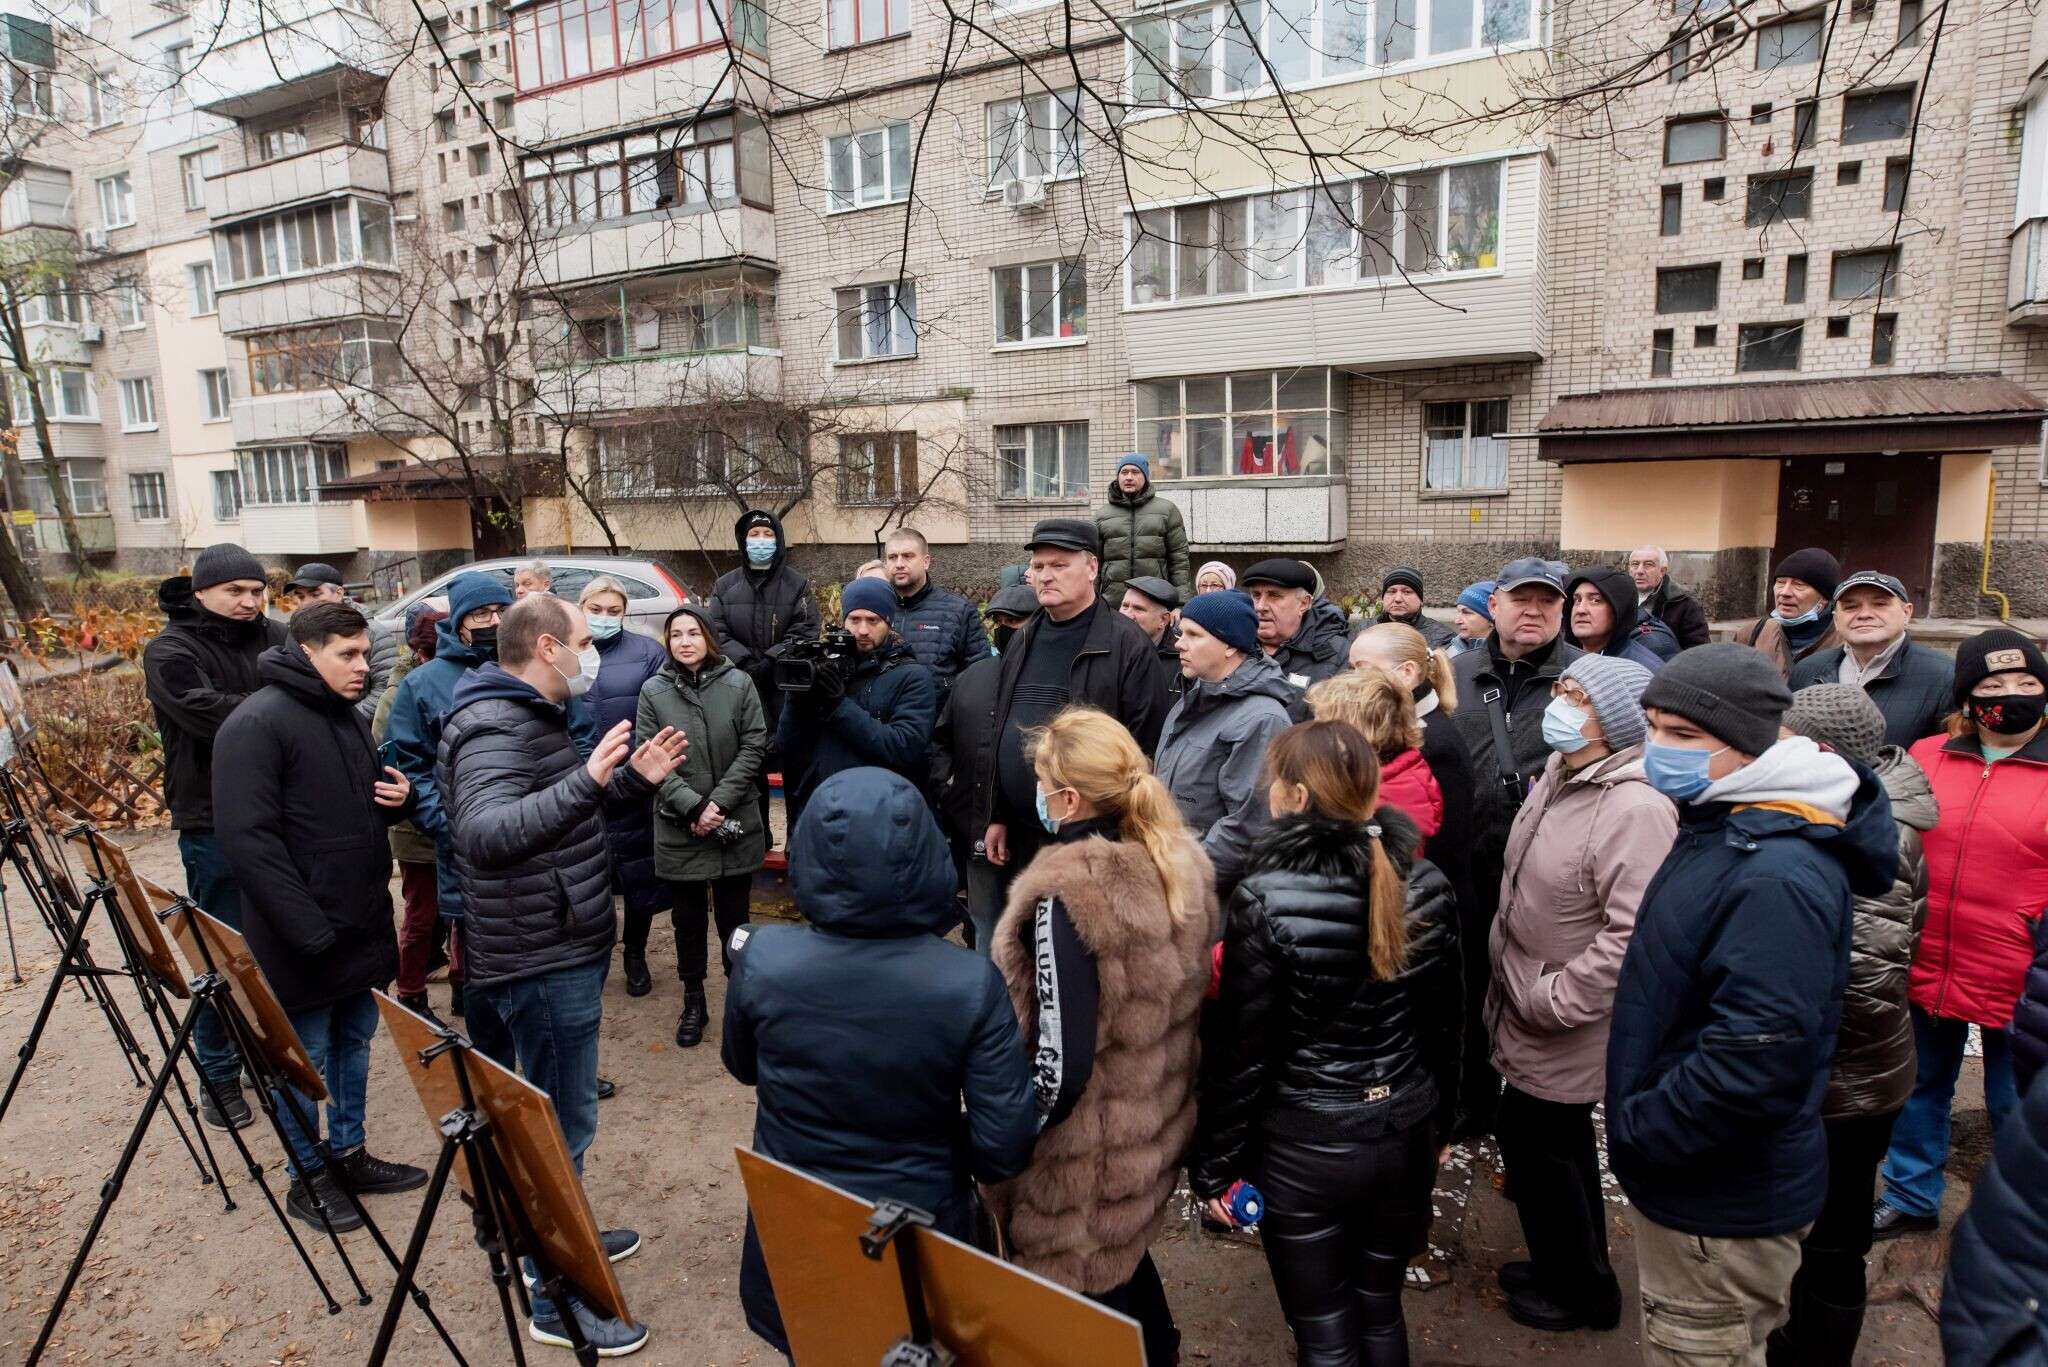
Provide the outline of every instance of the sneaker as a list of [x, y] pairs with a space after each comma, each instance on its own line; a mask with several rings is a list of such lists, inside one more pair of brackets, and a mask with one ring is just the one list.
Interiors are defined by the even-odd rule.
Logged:
[[[230, 1083], [201, 1088], [200, 1107], [202, 1120], [208, 1127], [222, 1131], [238, 1130], [252, 1123], [253, 1113], [238, 1078]], [[217, 1091], [221, 1097], [221, 1103], [217, 1105], [214, 1098]]]
[[[646, 1327], [603, 1315], [584, 1305], [578, 1298], [568, 1297], [568, 1304], [584, 1340], [594, 1347], [599, 1357], [623, 1357], [638, 1351], [647, 1343], [649, 1336]], [[529, 1322], [529, 1335], [534, 1341], [551, 1346], [569, 1348], [574, 1346], [566, 1332], [558, 1310], [547, 1306], [545, 1316], [537, 1305], [535, 1317]]]
[[600, 1232], [609, 1262], [617, 1263], [631, 1256], [641, 1248], [642, 1240], [638, 1232], [630, 1229], [608, 1229]]
[[628, 951], [624, 956], [624, 969], [628, 995], [634, 997], [642, 997], [651, 993], [652, 983], [645, 956]]
[[344, 1233], [360, 1228], [364, 1222], [363, 1217], [340, 1186], [331, 1171], [324, 1169], [313, 1173], [309, 1183], [302, 1179], [294, 1179], [288, 1192], [286, 1206], [291, 1216], [316, 1229], [322, 1229], [321, 1213], [313, 1205], [312, 1196], [315, 1191], [325, 1212], [327, 1222], [335, 1233]]
[[1939, 1227], [1938, 1216], [1912, 1214], [1902, 1211], [1882, 1199], [1875, 1203], [1872, 1222], [1872, 1241], [1883, 1241], [1911, 1233], [1936, 1231]]
[[374, 1157], [365, 1149], [357, 1149], [334, 1159], [331, 1169], [356, 1194], [385, 1194], [409, 1191], [427, 1185], [428, 1173], [419, 1167], [382, 1160]]

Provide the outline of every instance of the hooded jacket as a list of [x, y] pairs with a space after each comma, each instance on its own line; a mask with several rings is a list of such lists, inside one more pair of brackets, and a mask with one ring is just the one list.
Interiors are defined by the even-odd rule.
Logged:
[[1571, 627], [1571, 602], [1579, 586], [1592, 585], [1609, 605], [1615, 624], [1600, 654], [1633, 662], [1654, 674], [1678, 651], [1676, 638], [1661, 620], [1639, 613], [1634, 585], [1626, 572], [1618, 569], [1604, 569], [1579, 574], [1568, 582], [1563, 627], [1565, 640], [1584, 649]]
[[980, 609], [961, 595], [940, 587], [928, 580], [924, 587], [907, 597], [899, 597], [894, 629], [901, 636], [918, 662], [930, 670], [942, 701], [956, 676], [971, 664], [991, 656], [991, 647]]
[[214, 829], [213, 745], [220, 727], [246, 698], [264, 685], [257, 661], [266, 650], [287, 643], [285, 627], [262, 616], [244, 624], [203, 609], [194, 597], [189, 576], [174, 576], [161, 582], [157, 600], [167, 619], [164, 629], [143, 648], [146, 695], [150, 701], [165, 754], [165, 791], [174, 829], [204, 832]]
[[1606, 1114], [1610, 1164], [1628, 1197], [1652, 1220], [1672, 1230], [1708, 1237], [1754, 1237], [1795, 1232], [1819, 1215], [1828, 1176], [1820, 1105], [1830, 1075], [1848, 972], [1852, 895], [1876, 896], [1890, 887], [1896, 872], [1897, 837], [1888, 802], [1876, 778], [1798, 736], [1784, 740], [1680, 809], [1677, 840], [1643, 896], [1616, 990], [1606, 1066]]
[[1427, 842], [1443, 829], [1445, 808], [1444, 793], [1419, 749], [1411, 749], [1398, 754], [1380, 764], [1380, 795], [1382, 803], [1396, 806], [1415, 823], [1422, 838]]
[[[621, 721], [635, 721], [642, 687], [670, 659], [664, 645], [653, 638], [624, 626], [610, 638], [592, 638], [600, 659], [596, 680], [576, 703], [593, 739], [602, 737]], [[645, 801], [608, 802], [605, 813], [606, 835], [612, 862], [614, 886], [629, 911], [651, 914], [668, 907], [670, 899], [655, 870], [654, 811]]]
[[1573, 772], [1554, 756], [1514, 820], [1508, 843], [1499, 911], [1492, 924], [1485, 1015], [1495, 1067], [1508, 1082], [1531, 1096], [1558, 1103], [1586, 1104], [1601, 1100], [1614, 991], [1645, 889], [1671, 849], [1678, 828], [1674, 804], [1646, 782], [1640, 746], [1629, 747]]
[[[808, 925], [755, 925], [737, 948], [725, 1005], [721, 1055], [732, 1077], [758, 1090], [753, 1148], [868, 1200], [894, 1199], [932, 1213], [939, 1229], [958, 1238], [971, 1235], [969, 1182], [1003, 1182], [1026, 1168], [1037, 1128], [1028, 1060], [1001, 975], [990, 961], [941, 937], [956, 922], [953, 859], [920, 793], [903, 777], [870, 767], [844, 771], [821, 784], [794, 829], [789, 852], [795, 907]], [[783, 1342], [773, 1291], [761, 1266], [750, 1228], [740, 1290], [749, 1325], [772, 1343]]]
[[[401, 653], [371, 722], [371, 741], [379, 749], [381, 766], [384, 743], [387, 739], [390, 718], [400, 684], [419, 662], [409, 647]], [[393, 825], [389, 831], [389, 841], [393, 857], [403, 863], [433, 864], [437, 857], [436, 845], [432, 838], [421, 833], [409, 819]]]
[[929, 778], [928, 752], [938, 712], [937, 688], [930, 671], [918, 663], [902, 638], [892, 635], [884, 644], [862, 656], [845, 683], [845, 694], [835, 703], [818, 697], [792, 701], [783, 711], [775, 742], [793, 782], [788, 785], [792, 811], [798, 811], [820, 783], [842, 770], [867, 766], [887, 768], [922, 788]]
[[297, 645], [285, 644], [265, 651], [258, 664], [266, 684], [237, 709], [215, 737], [218, 837], [243, 897], [243, 934], [286, 1010], [307, 1010], [388, 985], [398, 970], [387, 828], [404, 817], [406, 809], [379, 807], [373, 791], [382, 767], [356, 704], [333, 693]]
[[1992, 1156], [1977, 1184], [1969, 1207], [1955, 1227], [1940, 1305], [1941, 1340], [1946, 1367], [2044, 1367], [2048, 1358], [2048, 1238], [2048, 1083], [2037, 1082], [2023, 1091], [2018, 1112], [2005, 1122], [1995, 1137]]
[[1165, 579], [1178, 588], [1183, 602], [1193, 596], [1193, 575], [1184, 522], [1179, 506], [1156, 492], [1149, 480], [1136, 495], [1125, 495], [1112, 476], [1106, 503], [1092, 514], [1102, 543], [1099, 591], [1113, 607], [1121, 601], [1123, 585], [1133, 579], [1147, 576]]
[[654, 790], [625, 760], [617, 766], [606, 788], [596, 784], [570, 734], [565, 709], [493, 662], [461, 679], [441, 733], [437, 771], [455, 867], [463, 891], [465, 980], [471, 989], [497, 985], [609, 958], [616, 934], [603, 810], [607, 800], [649, 802]]
[[[782, 696], [773, 683], [770, 651], [788, 639], [817, 637], [821, 621], [807, 579], [786, 564], [788, 544], [779, 518], [762, 510], [750, 510], [735, 521], [734, 535], [744, 564], [716, 580], [705, 608], [720, 653], [749, 674], [761, 697], [772, 729], [782, 710]], [[743, 560], [748, 528], [767, 525], [774, 533], [777, 552], [765, 568], [754, 568]]]
[[1928, 872], [1922, 837], [1938, 823], [1940, 811], [1926, 774], [1904, 749], [1885, 747], [1875, 771], [1888, 796], [1898, 835], [1898, 867], [1891, 887], [1878, 896], [1858, 896], [1854, 902], [1849, 978], [1844, 996], [1834, 1069], [1822, 1107], [1825, 1118], [1886, 1115], [1904, 1106], [1916, 1078], [1916, 1054], [1907, 996], [1908, 980], [1927, 906]]
[[1161, 734], [1154, 767], [1213, 865], [1219, 897], [1226, 897], [1242, 871], [1252, 845], [1269, 822], [1263, 766], [1271, 740], [1292, 724], [1288, 710], [1298, 696], [1269, 657], [1248, 655], [1232, 674], [1218, 683], [1191, 681], [1169, 715]]
[[978, 815], [977, 798], [994, 780], [988, 767], [993, 761], [994, 747], [991, 729], [1002, 660], [994, 655], [970, 665], [955, 678], [942, 703], [932, 738], [936, 755], [937, 809], [948, 828], [948, 835], [970, 846], [983, 838], [986, 824]]
[[1699, 601], [1674, 582], [1667, 571], [1657, 588], [1639, 603], [1639, 613], [1659, 619], [1672, 632], [1678, 651], [1708, 643], [1712, 636], [1707, 614]]
[[355, 705], [366, 722], [373, 722], [383, 696], [393, 684], [393, 673], [399, 661], [400, 647], [400, 629], [377, 620], [364, 611], [369, 627], [370, 647], [369, 656], [370, 678], [364, 697]]
[[1910, 1001], [1930, 1015], [2002, 1030], [2011, 1021], [2023, 979], [2033, 957], [2032, 931], [2048, 906], [2048, 730], [2011, 757], [1987, 765], [1976, 736], [1931, 736], [1911, 746], [1910, 753], [1926, 773], [1939, 806], [1940, 821], [1922, 837], [1928, 868], [1928, 907], [1910, 978]]
[[[767, 764], [768, 734], [765, 714], [751, 678], [723, 657], [709, 660], [696, 672], [671, 659], [640, 691], [635, 741], [650, 739], [664, 727], [675, 727], [690, 737], [683, 763], [663, 782], [653, 804], [655, 870], [666, 882], [703, 881], [752, 872], [761, 866], [767, 846], [756, 796]], [[745, 835], [729, 844], [691, 829], [707, 802], [716, 803], [728, 819], [739, 822]]]
[[440, 917], [461, 920], [463, 890], [452, 856], [446, 812], [437, 769], [440, 737], [459, 682], [487, 661], [484, 655], [462, 641], [452, 616], [435, 624], [435, 657], [414, 666], [398, 684], [385, 734], [395, 764], [412, 784], [415, 800], [413, 823], [416, 829], [435, 843], [437, 851], [437, 903]]
[[[1916, 643], [1909, 636], [1881, 672], [1861, 687], [1885, 718], [1885, 745], [1905, 748], [1924, 738], [1942, 733], [1947, 716], [1956, 709], [1953, 696], [1954, 656]], [[1838, 683], [1847, 646], [1838, 645], [1806, 656], [1793, 666], [1787, 685], [1795, 692], [1817, 683]]]
[[1319, 595], [1311, 603], [1293, 637], [1275, 650], [1269, 656], [1293, 686], [1300, 690], [1342, 672], [1348, 667], [1349, 623], [1344, 610]]
[[1395, 808], [1382, 807], [1376, 817], [1387, 853], [1406, 885], [1407, 963], [1394, 978], [1373, 976], [1368, 915], [1372, 855], [1364, 827], [1311, 815], [1281, 817], [1263, 840], [1228, 908], [1213, 1052], [1204, 1060], [1197, 1137], [1188, 1170], [1195, 1195], [1211, 1198], [1253, 1171], [1262, 1133], [1327, 1143], [1378, 1135], [1431, 1120], [1444, 1137], [1459, 1103], [1465, 990], [1456, 916], [1448, 881], [1418, 853], [1421, 842], [1411, 822]]

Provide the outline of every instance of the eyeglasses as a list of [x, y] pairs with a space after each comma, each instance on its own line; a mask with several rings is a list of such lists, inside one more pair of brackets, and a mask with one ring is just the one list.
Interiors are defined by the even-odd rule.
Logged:
[[1552, 685], [1551, 694], [1552, 698], [1562, 698], [1576, 706], [1591, 707], [1589, 695], [1576, 682], [1560, 681]]

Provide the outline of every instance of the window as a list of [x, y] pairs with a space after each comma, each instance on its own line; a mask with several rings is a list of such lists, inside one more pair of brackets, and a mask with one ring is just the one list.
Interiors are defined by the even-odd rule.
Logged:
[[97, 180], [96, 185], [100, 215], [100, 225], [104, 228], [118, 228], [132, 225], [135, 221], [135, 202], [129, 173], [125, 171]]
[[1910, 159], [1900, 157], [1887, 159], [1883, 195], [1883, 207], [1885, 211], [1897, 213], [1905, 207], [1910, 176]]
[[1081, 128], [1077, 91], [1066, 90], [997, 101], [986, 106], [985, 116], [987, 140], [989, 189], [995, 192], [1012, 180], [1028, 178], [1050, 179], [1081, 175]]
[[1692, 54], [1692, 29], [1681, 29], [1672, 34], [1663, 54], [1667, 64], [1665, 74], [1667, 82], [1674, 84], [1680, 83], [1687, 79], [1705, 61], [1705, 52], [1696, 60]]
[[1815, 145], [1818, 115], [1818, 102], [1813, 100], [1799, 101], [1795, 106], [1794, 129], [1794, 150], [1807, 150]]
[[1903, 138], [1910, 132], [1914, 106], [1914, 86], [1905, 86], [1891, 89], [1845, 96], [1841, 137], [1844, 144], [1850, 145]]
[[1830, 339], [1842, 339], [1848, 337], [1850, 330], [1850, 318], [1845, 315], [1829, 316], [1826, 325], [1826, 336]]
[[468, 155], [468, 171], [473, 176], [485, 175], [490, 170], [490, 148], [488, 144], [480, 144], [470, 147]]
[[1898, 248], [1888, 248], [1847, 253], [1837, 253], [1833, 259], [1830, 282], [1830, 299], [1853, 300], [1879, 294], [1888, 295], [1894, 293], [1899, 259]]
[[149, 377], [124, 378], [119, 380], [123, 431], [154, 430], [157, 424], [153, 379]]
[[1086, 335], [1086, 283], [1085, 261], [1077, 260], [1001, 268], [993, 271], [996, 342], [1000, 345], [1084, 339]]
[[1764, 258], [1744, 258], [1742, 265], [1742, 277], [1745, 281], [1762, 280], [1764, 272]]
[[1084, 422], [998, 426], [993, 433], [999, 479], [998, 496], [1005, 498], [1084, 498], [1088, 496], [1088, 424]]
[[256, 136], [256, 159], [259, 163], [277, 160], [297, 155], [306, 151], [309, 145], [304, 125], [286, 125], [262, 130]]
[[[70, 368], [52, 368], [42, 373], [39, 387], [46, 414], [52, 421], [98, 422], [96, 391], [90, 371]], [[32, 412], [26, 377], [17, 372], [11, 372], [9, 376], [13, 389], [14, 411], [24, 415]]]
[[119, 325], [124, 329], [142, 328], [146, 325], [145, 298], [140, 283], [131, 277], [122, 277], [116, 281], [115, 290], [116, 309]]
[[349, 140], [361, 146], [386, 149], [387, 143], [384, 110], [381, 102], [351, 107], [349, 114]]
[[843, 505], [895, 504], [918, 498], [917, 436], [911, 431], [844, 436], [839, 439], [838, 501]]
[[214, 293], [214, 265], [208, 261], [187, 266], [189, 306], [190, 314], [195, 317], [209, 315], [216, 312]]
[[[107, 510], [103, 459], [68, 459], [61, 462], [62, 473], [74, 513], [83, 515], [104, 514]], [[31, 506], [39, 517], [57, 517], [56, 503], [49, 486], [46, 463], [39, 459], [25, 464], [27, 492]]]
[[107, 72], [91, 71], [85, 79], [89, 126], [95, 129], [107, 127], [122, 121], [125, 115], [125, 104], [114, 77]]
[[[601, 486], [611, 497], [642, 498], [698, 493], [725, 494], [791, 490], [798, 486], [799, 474], [795, 453], [805, 449], [808, 438], [798, 427], [732, 434], [665, 421], [598, 427], [594, 453]], [[621, 578], [632, 597], [639, 597], [637, 581]]]
[[1787, 257], [1784, 302], [1788, 304], [1802, 304], [1806, 297], [1808, 259], [1805, 254], [1796, 254]]
[[1767, 125], [1771, 122], [1773, 114], [1773, 106], [1771, 102], [1752, 103], [1750, 114], [1750, 121], [1753, 126]]
[[1737, 372], [1798, 370], [1804, 325], [1797, 321], [1788, 323], [1744, 324], [1738, 330]]
[[1725, 154], [1726, 123], [1723, 114], [1716, 114], [1669, 121], [1665, 127], [1664, 164], [1674, 165], [1721, 160]]
[[1355, 284], [1383, 278], [1498, 268], [1504, 163], [1490, 161], [1302, 190], [1140, 212], [1134, 217], [1133, 248], [1126, 271], [1131, 305], [1240, 294]]
[[354, 198], [331, 201], [214, 231], [215, 277], [221, 285], [234, 285], [327, 269], [360, 261], [388, 265], [392, 263], [391, 212], [387, 205]]
[[1778, 222], [1809, 219], [1811, 211], [1813, 172], [1808, 169], [1777, 175], [1751, 177], [1749, 181], [1745, 223], [1749, 227], [1765, 227]]
[[1506, 489], [1507, 445], [1500, 435], [1508, 428], [1508, 399], [1424, 404], [1425, 473], [1424, 486], [1427, 491]]
[[1719, 177], [1705, 179], [1702, 183], [1702, 197], [1705, 202], [1721, 202], [1725, 197], [1726, 184], [1725, 178]]
[[315, 503], [319, 484], [346, 476], [346, 459], [342, 447], [300, 444], [247, 449], [238, 454], [241, 497], [247, 506], [267, 506]]
[[909, 123], [895, 123], [853, 134], [833, 137], [827, 140], [828, 182], [827, 211], [837, 211], [905, 200], [908, 195], [912, 173], [911, 130]]
[[919, 348], [916, 327], [916, 283], [906, 281], [836, 290], [835, 297], [837, 312], [837, 358], [840, 362], [914, 356]]
[[237, 470], [211, 471], [214, 520], [218, 522], [231, 522], [239, 520], [242, 504], [239, 475]]
[[213, 368], [198, 371], [199, 384], [202, 401], [203, 421], [208, 422], [226, 421], [230, 415], [231, 393], [228, 368]]
[[1759, 27], [1755, 68], [1762, 70], [1815, 63], [1819, 57], [1822, 27], [1822, 17], [1819, 11]]
[[[715, 118], [694, 125], [589, 144], [523, 159], [522, 170], [531, 219], [541, 227], [558, 227], [656, 211], [695, 213], [741, 201], [766, 206], [772, 203], [765, 129], [757, 122]], [[488, 171], [488, 144], [471, 151], [483, 157]]]
[[1697, 348], [1711, 348], [1717, 345], [1717, 329], [1715, 325], [1708, 324], [1695, 326], [1693, 336], [1693, 345]]
[[1853, 161], [1838, 164], [1837, 171], [1837, 186], [1850, 186], [1860, 183], [1861, 163]]
[[1672, 375], [1674, 343], [1674, 331], [1669, 329], [1654, 330], [1652, 338], [1650, 374], [1652, 378], [1668, 378]]
[[130, 474], [128, 481], [131, 513], [136, 521], [147, 522], [168, 521], [167, 480], [163, 473]]
[[1325, 476], [1341, 471], [1346, 429], [1344, 376], [1323, 367], [1284, 371], [1260, 371], [1140, 382], [1136, 387], [1136, 447], [1150, 457], [1155, 479], [1263, 476]]
[[221, 163], [219, 148], [215, 147], [180, 156], [179, 163], [185, 208], [196, 211], [205, 209], [205, 179], [220, 173]]
[[1891, 366], [1894, 362], [1896, 336], [1897, 314], [1877, 314], [1874, 319], [1870, 364], [1874, 367]]
[[849, 47], [909, 33], [908, 0], [827, 0], [828, 46], [832, 48]]
[[639, 302], [627, 305], [623, 319], [617, 311], [594, 317], [544, 316], [533, 320], [530, 330], [533, 363], [539, 368], [555, 368], [597, 360], [668, 354], [731, 351], [776, 345], [773, 292], [744, 285], [703, 288], [682, 304]]
[[1663, 314], [1704, 311], [1710, 311], [1718, 307], [1719, 264], [1659, 269], [1656, 279], [1656, 313]]
[[1922, 40], [1923, 9], [1922, 0], [1901, 0], [1896, 46], [1900, 48], [1918, 47]]
[[[521, 92], [583, 79], [594, 74], [659, 60], [711, 46], [728, 44], [764, 52], [766, 18], [754, 0], [730, 0], [722, 9], [706, 0], [693, 4], [652, 0], [550, 0], [519, 12], [512, 17], [514, 74]], [[889, 0], [893, 6], [901, 8], [906, 0]], [[875, 0], [863, 0], [863, 8], [873, 7]]]
[[460, 199], [444, 203], [442, 217], [444, 230], [459, 231], [465, 228], [465, 205]]
[[1660, 236], [1677, 236], [1681, 233], [1683, 213], [1683, 186], [1668, 185], [1661, 188], [1660, 197]]
[[434, 115], [435, 142], [444, 143], [453, 141], [457, 134], [456, 120], [453, 111], [445, 111]]
[[0, 64], [0, 81], [4, 81], [7, 93], [7, 106], [17, 115], [47, 119], [58, 118], [62, 112], [53, 71], [27, 66], [11, 60]]
[[83, 299], [68, 279], [61, 279], [43, 294], [29, 296], [22, 304], [21, 317], [25, 325], [48, 324], [76, 325], [87, 320], [89, 315]]
[[324, 389], [342, 385], [364, 388], [395, 382], [399, 369], [388, 323], [381, 320], [354, 320], [338, 324], [326, 324], [253, 334], [247, 338], [248, 393], [258, 395]]

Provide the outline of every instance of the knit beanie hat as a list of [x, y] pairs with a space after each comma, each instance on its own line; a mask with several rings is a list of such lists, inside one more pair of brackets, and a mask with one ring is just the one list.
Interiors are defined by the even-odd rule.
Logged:
[[1841, 575], [1840, 565], [1833, 555], [1821, 548], [1807, 547], [1789, 554], [1774, 569], [1772, 579], [1787, 578], [1799, 580], [1812, 586], [1824, 600], [1833, 600]]
[[1198, 569], [1195, 576], [1195, 581], [1198, 585], [1202, 577], [1213, 571], [1222, 579], [1226, 590], [1235, 588], [1237, 584], [1237, 574], [1229, 565], [1220, 561], [1210, 561], [1202, 564]]
[[1420, 597], [1424, 592], [1422, 576], [1415, 568], [1402, 566], [1389, 570], [1383, 578], [1381, 589], [1383, 593], [1387, 588], [1397, 585], [1404, 585], [1410, 588]]
[[1239, 590], [1223, 590], [1197, 595], [1181, 609], [1182, 619], [1194, 621], [1219, 640], [1245, 654], [1258, 653], [1257, 616], [1249, 594]]
[[194, 559], [191, 577], [191, 588], [198, 590], [232, 582], [248, 580], [267, 583], [266, 572], [260, 562], [244, 548], [234, 543], [217, 543], [203, 548]]
[[1623, 658], [1588, 654], [1575, 659], [1562, 673], [1562, 678], [1576, 682], [1586, 691], [1609, 748], [1619, 751], [1642, 743], [1647, 734], [1647, 723], [1639, 700], [1653, 677], [1643, 666]]
[[1975, 686], [1991, 674], [2010, 671], [2027, 672], [2048, 686], [2048, 659], [2031, 639], [2011, 628], [2001, 627], [1986, 631], [1961, 643], [1956, 653], [1953, 693], [1954, 703], [1960, 708]]
[[1495, 586], [1494, 580], [1479, 581], [1467, 586], [1457, 597], [1457, 604], [1474, 612], [1491, 621], [1490, 598]]
[[1744, 754], [1759, 756], [1776, 743], [1781, 719], [1792, 697], [1774, 662], [1758, 649], [1732, 642], [1704, 644], [1679, 653], [1654, 678], [1640, 696], [1641, 707], [1666, 710], [1683, 717]]
[[1862, 688], [1831, 682], [1812, 685], [1797, 692], [1782, 721], [1784, 727], [1866, 767], [1874, 767], [1885, 742], [1886, 723], [1882, 712]]
[[494, 575], [472, 571], [457, 575], [448, 585], [449, 613], [458, 631], [467, 615], [478, 609], [491, 606], [508, 607], [514, 600], [510, 589]]
[[841, 589], [840, 614], [842, 621], [846, 615], [856, 611], [870, 612], [888, 622], [893, 622], [898, 610], [898, 602], [893, 586], [883, 580], [865, 577], [852, 580]]
[[1149, 459], [1141, 453], [1131, 452], [1125, 454], [1118, 462], [1117, 471], [1119, 475], [1124, 467], [1133, 466], [1139, 469], [1149, 484], [1150, 476]]

